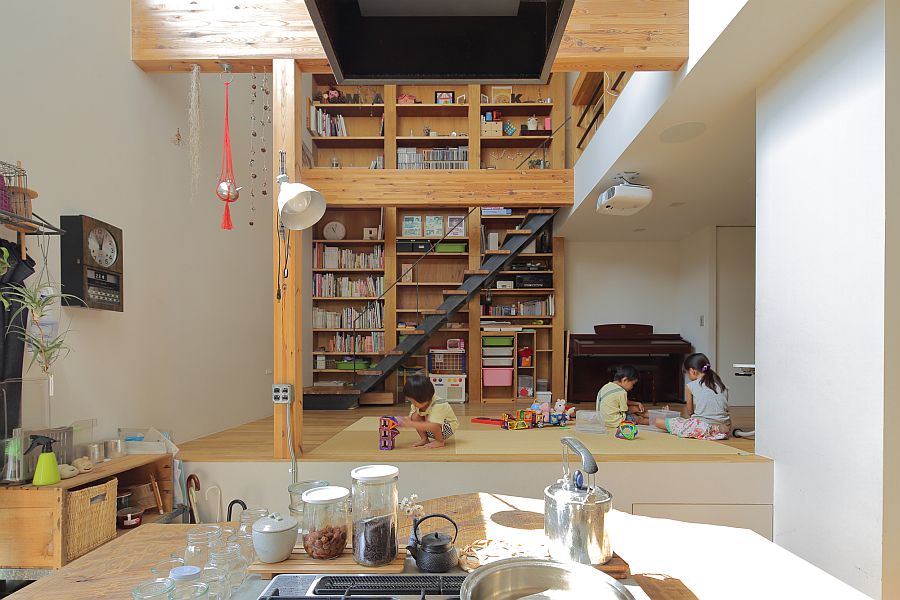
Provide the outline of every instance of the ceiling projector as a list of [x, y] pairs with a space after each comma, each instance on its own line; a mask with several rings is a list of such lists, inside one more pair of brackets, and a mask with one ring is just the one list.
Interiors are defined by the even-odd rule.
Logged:
[[652, 197], [652, 191], [649, 187], [631, 183], [623, 183], [611, 187], [601, 194], [597, 201], [596, 207], [597, 213], [619, 216], [629, 216], [638, 212], [650, 204]]

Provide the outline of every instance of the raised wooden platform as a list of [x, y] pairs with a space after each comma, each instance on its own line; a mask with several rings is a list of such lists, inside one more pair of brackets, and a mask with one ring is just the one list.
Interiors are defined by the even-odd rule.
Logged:
[[[273, 460], [273, 416], [262, 419], [188, 442], [179, 444], [180, 451], [178, 458], [190, 462], [252, 462]], [[405, 414], [409, 409], [404, 406], [371, 406], [343, 411], [308, 411], [304, 412], [303, 449], [303, 461], [334, 460], [334, 456], [316, 453], [317, 448], [363, 417], [390, 414]], [[748, 454], [745, 455], [634, 455], [617, 455], [615, 460], [684, 460], [704, 462], [769, 460], [754, 455], [754, 440], [732, 438], [723, 442]], [[456, 462], [510, 461], [513, 457], [516, 461], [527, 460], [557, 462], [559, 457], [533, 456], [529, 457], [487, 453], [483, 455], [470, 454], [441, 456], [440, 460]], [[453, 406], [463, 429], [472, 427], [470, 420], [476, 416], [498, 416], [505, 411], [496, 405], [487, 406], [463, 404]], [[754, 424], [754, 409], [750, 407], [733, 407], [732, 416], [736, 428], [752, 429]], [[365, 461], [385, 455], [373, 444], [373, 452], [362, 453], [358, 456], [341, 456], [341, 460], [356, 460]], [[435, 458], [422, 453], [412, 460], [429, 460]], [[391, 461], [404, 461], [403, 457], [392, 453]]]

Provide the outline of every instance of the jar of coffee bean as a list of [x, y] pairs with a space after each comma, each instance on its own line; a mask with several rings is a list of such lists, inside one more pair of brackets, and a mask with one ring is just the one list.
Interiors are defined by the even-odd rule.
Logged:
[[302, 494], [302, 500], [304, 504], [303, 521], [303, 541], [304, 549], [311, 558], [323, 560], [336, 558], [342, 554], [347, 544], [349, 527], [350, 491], [346, 488], [338, 486], [324, 486], [308, 490]]

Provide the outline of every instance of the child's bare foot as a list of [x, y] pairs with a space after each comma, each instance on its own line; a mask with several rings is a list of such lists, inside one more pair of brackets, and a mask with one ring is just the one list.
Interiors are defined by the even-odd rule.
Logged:
[[426, 446], [427, 443], [428, 445], [428, 440], [420, 439], [412, 444], [412, 447], [422, 447]]
[[423, 447], [430, 448], [440, 448], [445, 446], [445, 442], [443, 441], [434, 440], [429, 443], [425, 444], [425, 446]]

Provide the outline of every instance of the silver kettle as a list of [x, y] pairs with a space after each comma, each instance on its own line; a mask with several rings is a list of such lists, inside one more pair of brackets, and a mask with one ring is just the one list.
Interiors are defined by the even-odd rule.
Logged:
[[[599, 565], [608, 562], [612, 555], [605, 519], [611, 507], [612, 497], [608, 491], [595, 485], [595, 475], [598, 470], [596, 461], [582, 442], [572, 437], [562, 437], [563, 478], [545, 489], [544, 529], [550, 554], [554, 560], [576, 562], [591, 565]], [[580, 456], [581, 468], [572, 472], [569, 465], [570, 450]], [[586, 474], [590, 476], [590, 485], [585, 479]]]

